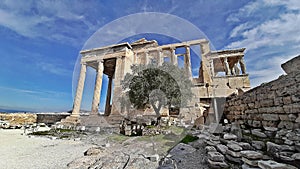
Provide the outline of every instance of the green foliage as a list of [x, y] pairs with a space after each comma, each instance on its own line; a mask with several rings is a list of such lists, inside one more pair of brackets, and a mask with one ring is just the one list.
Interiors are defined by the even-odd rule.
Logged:
[[189, 79], [184, 70], [177, 67], [169, 63], [165, 63], [160, 66], [154, 63], [146, 65], [134, 65], [130, 68], [133, 70], [131, 74], [127, 73], [122, 83], [123, 90], [127, 91], [126, 95], [129, 99], [130, 103], [137, 109], [143, 109], [150, 103], [159, 117], [159, 111], [163, 106], [167, 106], [169, 108], [173, 107], [177, 108], [184, 107], [191, 99], [193, 95], [192, 90], [191, 92], [192, 83]]
[[186, 135], [181, 141], [181, 143], [185, 143], [186, 144], [190, 142], [192, 142], [199, 139], [197, 138], [199, 137], [197, 137], [190, 135]]

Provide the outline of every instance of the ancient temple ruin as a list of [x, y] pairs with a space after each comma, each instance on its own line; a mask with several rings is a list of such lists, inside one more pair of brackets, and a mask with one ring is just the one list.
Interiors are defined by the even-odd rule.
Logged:
[[[93, 67], [97, 73], [96, 76], [94, 92], [90, 116], [98, 113], [103, 74], [108, 75], [108, 85], [104, 117], [108, 118], [112, 118], [121, 120], [124, 113], [117, 102], [116, 97], [111, 98], [122, 92], [121, 81], [124, 77], [126, 73], [130, 72], [131, 65], [136, 64], [147, 64], [154, 60], [160, 65], [166, 60], [177, 66], [179, 57], [183, 57], [184, 63], [184, 68], [194, 85], [192, 89], [195, 96], [187, 108], [180, 108], [180, 114], [192, 123], [197, 118], [203, 116], [203, 112], [212, 119], [220, 119], [218, 111], [218, 99], [226, 97], [239, 91], [249, 90], [250, 86], [249, 78], [246, 70], [246, 66], [244, 60], [244, 48], [229, 50], [215, 51], [211, 51], [209, 43], [206, 39], [201, 39], [172, 44], [160, 45], [154, 40], [146, 40], [144, 38], [132, 43], [122, 43], [103, 47], [80, 51], [81, 57], [81, 67], [80, 72], [73, 110], [71, 116], [66, 119], [65, 122], [79, 122], [80, 114], [80, 107], [83, 93], [87, 67]], [[199, 69], [199, 77], [192, 77], [191, 58], [191, 46], [196, 46], [200, 48], [201, 54], [201, 61]], [[180, 47], [184, 53], [175, 53]]]

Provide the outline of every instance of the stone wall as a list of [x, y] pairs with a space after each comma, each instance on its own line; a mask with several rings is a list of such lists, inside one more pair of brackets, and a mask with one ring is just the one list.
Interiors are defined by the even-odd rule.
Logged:
[[255, 128], [264, 127], [274, 127], [290, 129], [295, 129], [300, 127], [300, 69], [299, 71], [300, 55], [282, 65], [287, 74], [281, 76], [275, 80], [261, 85], [248, 91], [241, 95], [237, 96], [232, 96], [227, 99], [225, 106], [224, 113], [227, 119], [232, 122], [234, 121], [238, 121], [242, 124], [248, 125]]
[[61, 119], [65, 119], [68, 115], [69, 116], [71, 115], [68, 113], [39, 113], [37, 114], [37, 118], [36, 122], [39, 123], [44, 123], [48, 125], [51, 125], [61, 121]]
[[37, 116], [36, 114], [24, 113], [0, 113], [0, 120], [4, 120], [9, 122], [11, 126], [15, 126], [27, 124], [31, 124], [36, 123]]

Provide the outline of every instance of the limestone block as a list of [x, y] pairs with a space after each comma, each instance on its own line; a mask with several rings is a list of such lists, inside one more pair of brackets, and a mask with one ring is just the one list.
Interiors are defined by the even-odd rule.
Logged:
[[226, 159], [227, 159], [232, 162], [240, 164], [242, 164], [241, 158], [237, 157], [232, 157], [231, 155], [227, 154], [225, 155]]
[[212, 146], [206, 146], [205, 148], [206, 152], [217, 152], [216, 148]]
[[227, 133], [225, 134], [224, 134], [223, 138], [226, 140], [236, 140], [237, 138], [237, 136], [233, 134]]
[[251, 166], [258, 166], [258, 160], [256, 160], [248, 159], [244, 157], [242, 157], [242, 161], [247, 164]]
[[284, 121], [288, 121], [289, 119], [288, 114], [279, 114], [279, 116], [280, 120]]
[[227, 147], [231, 150], [235, 151], [235, 152], [243, 150], [243, 148], [239, 145], [235, 143], [231, 142], [227, 144]]
[[265, 143], [262, 141], [252, 141], [252, 146], [258, 150], [262, 150], [265, 146]]
[[294, 123], [289, 121], [282, 121], [278, 124], [278, 128], [280, 128], [293, 129], [294, 127]]
[[266, 146], [267, 144], [267, 152], [274, 153], [279, 152], [281, 149], [280, 145], [276, 144], [272, 142], [267, 142]]
[[260, 168], [252, 166], [247, 165], [249, 164], [244, 163], [242, 166], [242, 169], [260, 169]]
[[270, 121], [275, 121], [279, 120], [279, 118], [278, 114], [264, 114], [262, 115], [263, 119], [263, 120]]
[[254, 148], [248, 143], [244, 142], [240, 142], [238, 143], [243, 149], [244, 150], [254, 150]]
[[235, 158], [241, 157], [241, 156], [240, 152], [236, 152], [229, 149], [226, 151], [226, 154], [232, 156], [233, 157], [237, 157]]
[[228, 147], [222, 144], [218, 144], [216, 147], [216, 148], [220, 153], [225, 154], [226, 154], [226, 152], [228, 149]]
[[246, 151], [242, 151], [240, 152], [242, 157], [246, 157], [245, 158], [254, 160], [261, 159], [263, 158], [263, 154], [259, 152], [255, 151], [251, 151], [247, 150]]
[[284, 105], [291, 104], [292, 103], [292, 99], [291, 96], [287, 96], [282, 98], [283, 100]]
[[266, 138], [267, 137], [265, 133], [262, 132], [258, 129], [255, 129], [251, 130], [251, 133], [256, 136], [262, 138]]
[[209, 159], [213, 161], [221, 162], [225, 160], [224, 156], [218, 152], [208, 152], [207, 155], [208, 155], [208, 159]]
[[276, 162], [276, 161], [271, 160], [265, 161], [261, 160], [259, 161], [258, 162], [258, 166], [262, 169], [296, 169], [298, 168], [285, 164]]
[[213, 168], [228, 168], [228, 164], [227, 163], [223, 161], [224, 162], [219, 162], [213, 161], [209, 159], [207, 161], [210, 167]]
[[259, 121], [253, 120], [252, 125], [254, 128], [258, 128], [262, 126], [261, 121]]

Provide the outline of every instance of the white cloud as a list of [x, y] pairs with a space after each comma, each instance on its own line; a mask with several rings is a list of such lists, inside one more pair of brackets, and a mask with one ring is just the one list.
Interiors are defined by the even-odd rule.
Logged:
[[[300, 45], [300, 22], [300, 1], [296, 0], [276, 1], [278, 0], [267, 0], [261, 1], [257, 0], [249, 3], [242, 8], [236, 13], [231, 14], [227, 19], [227, 23], [233, 23], [238, 24], [230, 33], [229, 37], [237, 39], [226, 46], [226, 48], [233, 48], [246, 47], [249, 55], [245, 56], [252, 62], [247, 64], [252, 66], [249, 72], [252, 86], [257, 86], [263, 82], [267, 82], [275, 79], [284, 73], [280, 66], [280, 65], [298, 54]], [[270, 17], [269, 13], [273, 14]]]
[[[15, 1], [5, 0], [0, 2], [0, 26], [6, 27], [23, 36], [31, 38], [42, 38], [50, 40], [58, 41], [64, 43], [78, 44], [78, 39], [82, 38], [89, 35], [96, 30], [100, 23], [93, 17], [88, 20], [85, 15], [93, 15], [92, 9], [97, 7], [96, 5], [88, 3], [82, 3], [71, 1], [61, 1], [57, 0], [51, 1], [44, 0], [38, 1], [31, 0], [25, 1]], [[89, 13], [84, 12], [88, 9]]]

